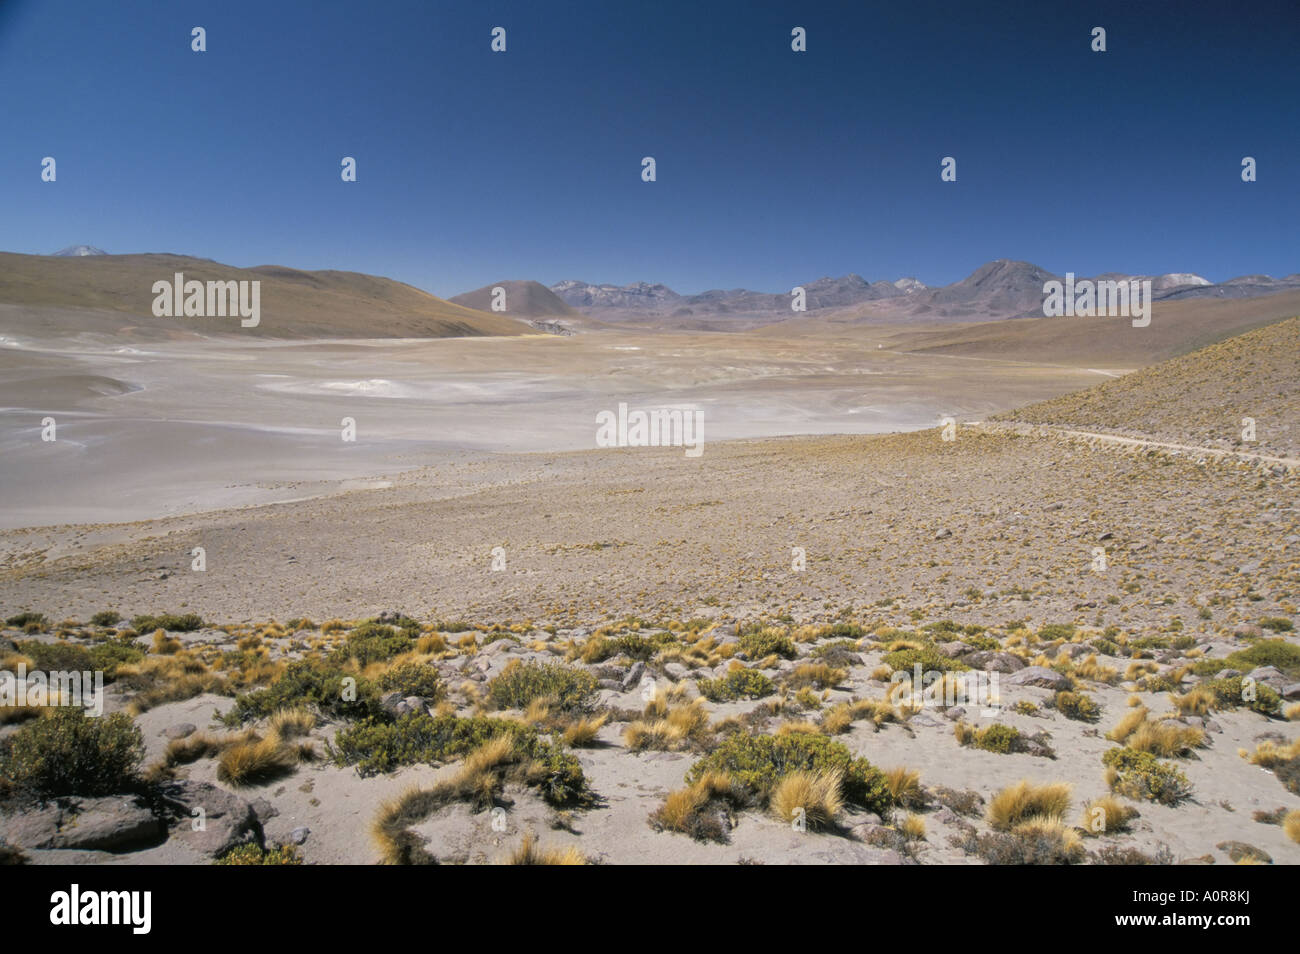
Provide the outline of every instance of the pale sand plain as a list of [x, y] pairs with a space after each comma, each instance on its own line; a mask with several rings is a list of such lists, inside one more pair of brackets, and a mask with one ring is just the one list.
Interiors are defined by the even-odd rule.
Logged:
[[[874, 675], [897, 633], [940, 621], [983, 627], [1024, 664], [1041, 654], [1102, 707], [1097, 723], [1076, 722], [1048, 707], [1049, 689], [1004, 684], [1001, 721], [1027, 734], [1046, 729], [1056, 756], [980, 751], [954, 739], [952, 711], [924, 710], [895, 723], [856, 722], [835, 738], [884, 769], [905, 765], [922, 773], [926, 837], [903, 842], [892, 820], [850, 809], [835, 832], [805, 833], [757, 808], [739, 812], [724, 844], [653, 829], [647, 819], [710, 743], [636, 752], [624, 744], [629, 711], [643, 705], [627, 659], [569, 663], [603, 679], [600, 699], [615, 715], [578, 758], [600, 802], [562, 821], [529, 788], [507, 788], [505, 830], [492, 828], [493, 815], [454, 802], [411, 826], [428, 851], [445, 861], [500, 861], [530, 831], [596, 861], [825, 863], [974, 862], [967, 829], [989, 833], [982, 807], [967, 816], [940, 805], [939, 787], [974, 791], [985, 800], [1020, 777], [1074, 785], [1068, 823], [1105, 787], [1100, 756], [1134, 692], [1160, 716], [1173, 704], [1126, 669], [1136, 660], [1165, 675], [1200, 657], [1224, 657], [1264, 635], [1255, 621], [1296, 616], [1298, 520], [1294, 478], [1252, 464], [982, 428], [969, 421], [1087, 385], [1128, 369], [949, 360], [825, 342], [617, 333], [566, 338], [417, 342], [166, 342], [119, 355], [112, 342], [18, 342], [5, 351], [7, 423], [53, 413], [69, 446], [39, 448], [39, 420], [4, 446], [8, 529], [1, 533], [3, 606], [84, 620], [97, 610], [197, 612], [214, 625], [180, 638], [197, 653], [230, 652], [254, 630], [277, 658], [293, 658], [320, 635], [261, 629], [268, 618], [359, 619], [397, 609], [448, 635], [436, 665], [458, 714], [476, 712], [478, 692], [513, 658], [562, 661], [597, 630], [657, 632], [671, 620], [696, 620], [694, 635], [731, 645], [737, 625], [762, 619], [778, 627], [852, 620], [864, 629], [844, 676], [819, 699], [769, 713], [764, 731], [820, 719], [840, 701], [886, 698], [889, 684]], [[1280, 862], [1300, 862], [1300, 847], [1253, 813], [1300, 807], [1300, 798], [1236, 751], [1295, 737], [1293, 725], [1242, 708], [1185, 720], [1207, 743], [1176, 762], [1195, 792], [1177, 807], [1141, 802], [1131, 830], [1088, 841], [1223, 863], [1245, 842]], [[457, 766], [411, 766], [370, 778], [320, 760], [276, 781], [232, 789], [257, 806], [259, 832], [268, 845], [310, 828], [300, 852], [308, 862], [370, 863], [382, 856], [368, 829], [382, 800], [455, 774]], [[706, 452], [693, 460], [677, 448], [593, 449], [596, 412], [624, 400], [635, 405], [692, 404], [706, 408]], [[207, 695], [157, 705], [137, 717], [153, 759], [164, 753], [164, 731], [186, 721], [202, 727], [231, 697]], [[37, 862], [207, 861], [174, 836], [160, 845], [121, 853], [32, 850]], [[718, 653], [651, 667], [657, 679], [692, 696], [729, 665]], [[1128, 640], [1190, 636], [1189, 648], [1109, 655], [1093, 645], [1111, 626]], [[825, 638], [799, 643], [797, 662], [749, 660], [781, 685]], [[707, 703], [710, 725], [754, 712], [764, 701]], [[182, 778], [216, 783], [214, 760], [181, 767]], [[967, 422], [949, 442], [935, 425], [945, 413]], [[358, 442], [338, 441], [340, 417], [357, 418]], [[342, 726], [328, 721], [311, 732], [318, 744], [334, 738]], [[502, 623], [515, 626], [520, 643], [485, 636]], [[1075, 647], [1115, 673], [1079, 669]], [[1070, 638], [1037, 636], [1045, 625], [1074, 626]], [[125, 707], [133, 692], [115, 686], [109, 708]], [[191, 571], [193, 547], [206, 549], [207, 570]], [[93, 641], [93, 631], [75, 626], [68, 639]], [[793, 568], [794, 547], [805, 551], [806, 569]], [[461, 623], [478, 637], [458, 647]]]

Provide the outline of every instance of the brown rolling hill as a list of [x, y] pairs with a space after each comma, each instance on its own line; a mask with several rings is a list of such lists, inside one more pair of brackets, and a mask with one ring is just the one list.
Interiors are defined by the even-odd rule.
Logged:
[[1300, 314], [1300, 291], [1232, 300], [1202, 299], [1155, 302], [1148, 327], [1133, 327], [1130, 318], [1089, 318], [1075, 317], [1010, 319], [961, 325], [934, 324], [847, 327], [823, 320], [789, 321], [759, 329], [752, 333], [779, 336], [819, 335], [860, 341], [864, 347], [962, 357], [1052, 363], [1125, 370], [1146, 366]]
[[[267, 337], [448, 337], [507, 336], [533, 333], [531, 328], [509, 316], [476, 310], [441, 299], [408, 285], [386, 278], [346, 271], [303, 271], [281, 266], [237, 268], [204, 259], [166, 254], [146, 254], [63, 257], [0, 253], [0, 305], [21, 306], [10, 313], [47, 330], [118, 330], [134, 334], [169, 333], [182, 329], [204, 333], [252, 334]], [[260, 325], [241, 328], [238, 318], [154, 317], [152, 309], [155, 281], [172, 281], [175, 272], [199, 281], [261, 281]], [[90, 310], [79, 314], [66, 309]]]
[[[1022, 422], [1283, 457], [1300, 456], [1300, 316], [1240, 334], [1087, 389], [998, 415], [996, 419]], [[1255, 441], [1242, 440], [1243, 418], [1255, 421]]]
[[568, 305], [550, 289], [536, 281], [518, 280], [508, 280], [499, 282], [450, 298], [450, 302], [482, 311], [490, 311], [494, 288], [502, 287], [505, 294], [505, 315], [532, 318], [578, 318], [581, 314]]

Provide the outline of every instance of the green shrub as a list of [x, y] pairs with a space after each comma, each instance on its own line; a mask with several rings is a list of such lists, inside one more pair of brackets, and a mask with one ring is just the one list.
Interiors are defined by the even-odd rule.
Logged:
[[1089, 645], [1099, 653], [1106, 656], [1117, 657], [1121, 655], [1121, 650], [1118, 644], [1109, 639], [1099, 637], [1092, 640]]
[[1300, 647], [1280, 638], [1260, 641], [1249, 647], [1232, 653], [1222, 661], [1223, 667], [1248, 671], [1257, 667], [1272, 666], [1292, 677], [1300, 677]]
[[278, 710], [298, 706], [312, 706], [329, 717], [356, 719], [369, 717], [384, 718], [377, 687], [368, 680], [350, 675], [330, 663], [314, 659], [294, 661], [269, 687], [237, 696], [234, 705], [222, 720], [227, 726], [233, 727], [270, 716]]
[[756, 699], [772, 694], [775, 690], [774, 682], [758, 670], [749, 668], [731, 669], [726, 675], [718, 679], [698, 679], [697, 686], [702, 696], [713, 702], [727, 702], [743, 698]]
[[1258, 625], [1263, 629], [1267, 629], [1279, 632], [1289, 632], [1293, 630], [1293, 624], [1291, 620], [1281, 617], [1265, 617], [1258, 620]]
[[894, 671], [912, 672], [917, 664], [921, 665], [922, 672], [945, 671], [958, 671], [969, 670], [969, 666], [957, 660], [942, 656], [935, 647], [927, 646], [919, 649], [908, 648], [898, 650], [885, 654], [882, 661]]
[[48, 672], [59, 671], [82, 671], [91, 670], [93, 666], [93, 658], [89, 650], [79, 644], [71, 642], [42, 642], [33, 640], [19, 642], [17, 645], [20, 652], [32, 660], [31, 669]]
[[6, 625], [17, 628], [25, 628], [29, 626], [34, 625], [41, 627], [42, 629], [48, 625], [48, 621], [44, 614], [31, 611], [25, 611], [9, 617], [5, 619]]
[[1210, 680], [1202, 684], [1213, 692], [1215, 699], [1215, 710], [1229, 710], [1244, 706], [1265, 715], [1276, 715], [1281, 710], [1282, 702], [1280, 694], [1263, 683], [1255, 683], [1253, 687], [1254, 699], [1243, 698], [1245, 676], [1236, 676]]
[[399, 692], [404, 696], [415, 696], [425, 699], [439, 700], [443, 695], [439, 672], [435, 666], [409, 661], [397, 664], [384, 673], [378, 680], [378, 688], [384, 692]]
[[109, 610], [95, 613], [90, 620], [93, 625], [101, 627], [109, 627], [114, 626], [123, 619], [118, 612]]
[[827, 638], [856, 640], [865, 636], [865, 631], [859, 624], [845, 623], [838, 623], [831, 626], [830, 631], [826, 634]]
[[386, 660], [409, 651], [413, 648], [413, 640], [408, 630], [400, 632], [392, 626], [368, 621], [350, 631], [344, 644], [334, 650], [333, 659], [354, 659], [361, 669], [372, 663]]
[[1191, 785], [1185, 775], [1173, 764], [1162, 762], [1150, 752], [1141, 752], [1125, 747], [1109, 749], [1103, 756], [1103, 762], [1110, 770], [1108, 777], [1112, 790], [1118, 794], [1135, 799], [1146, 799], [1169, 805], [1176, 804], [1191, 794]]
[[774, 654], [787, 659], [794, 659], [797, 655], [797, 649], [789, 636], [775, 629], [763, 628], [747, 632], [740, 637], [740, 649], [752, 660], [759, 660]]
[[522, 663], [513, 659], [501, 673], [488, 683], [488, 698], [496, 709], [524, 709], [535, 699], [550, 699], [552, 707], [569, 712], [585, 712], [593, 709], [597, 686], [596, 676], [584, 670], [575, 669], [556, 663], [541, 664], [534, 662]]
[[995, 723], [982, 729], [976, 730], [972, 733], [970, 744], [984, 750], [1000, 754], [1007, 754], [1019, 750], [1022, 743], [1022, 735], [1016, 728], [1002, 723]]
[[1041, 639], [1049, 641], [1054, 640], [1060, 640], [1069, 641], [1074, 635], [1077, 627], [1073, 624], [1060, 624], [1052, 623], [1043, 625], [1039, 630], [1038, 635]]
[[285, 845], [264, 849], [251, 842], [231, 848], [219, 857], [213, 864], [219, 865], [262, 866], [275, 865], [299, 865], [303, 863], [295, 845]]
[[780, 780], [789, 773], [799, 771], [814, 773], [842, 772], [842, 789], [844, 800], [884, 816], [894, 804], [884, 774], [864, 758], [855, 758], [843, 744], [819, 734], [797, 733], [777, 736], [736, 733], [727, 737], [710, 753], [696, 762], [686, 775], [687, 785], [694, 785], [706, 772], [725, 772], [758, 803], [765, 804]]
[[43, 798], [74, 795], [92, 797], [128, 791], [137, 783], [137, 772], [144, 755], [142, 734], [126, 714], [118, 713], [103, 717], [89, 717], [77, 708], [51, 709], [45, 717], [27, 723], [0, 744], [0, 775], [21, 792], [29, 792]]
[[111, 682], [116, 678], [118, 665], [140, 662], [145, 656], [145, 651], [136, 645], [132, 639], [120, 639], [112, 638], [87, 648], [77, 643], [26, 641], [18, 644], [19, 651], [32, 660], [32, 669], [46, 672], [65, 671], [102, 671], [106, 682]]
[[535, 763], [535, 770], [529, 774], [529, 782], [540, 789], [544, 797], [553, 804], [580, 803], [590, 798], [590, 792], [578, 759], [558, 746], [541, 738], [536, 729], [508, 720], [483, 717], [432, 716], [417, 711], [390, 722], [371, 719], [348, 726], [337, 733], [331, 749], [332, 758], [340, 766], [353, 765], [363, 777], [389, 772], [406, 765], [423, 763], [434, 764], [459, 759], [497, 736], [508, 735], [514, 738], [513, 753], [517, 760]]
[[1101, 708], [1092, 698], [1081, 692], [1059, 691], [1053, 696], [1052, 705], [1067, 718], [1078, 721], [1094, 723], [1099, 720], [1101, 713]]
[[198, 630], [204, 626], [204, 622], [199, 615], [191, 613], [182, 615], [174, 614], [138, 615], [132, 619], [132, 628], [139, 633], [146, 633], [161, 629], [169, 631], [186, 632]]

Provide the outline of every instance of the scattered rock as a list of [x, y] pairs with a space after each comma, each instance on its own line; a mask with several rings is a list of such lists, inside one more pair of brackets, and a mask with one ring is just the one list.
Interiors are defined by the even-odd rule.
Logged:
[[236, 845], [260, 841], [260, 827], [251, 805], [243, 799], [210, 783], [190, 780], [164, 782], [159, 791], [165, 802], [179, 812], [180, 816], [170, 837], [203, 854], [215, 858]]
[[8, 819], [3, 828], [3, 840], [23, 848], [112, 851], [126, 851], [157, 839], [164, 831], [163, 825], [146, 803], [134, 795], [61, 799], [45, 808]]
[[629, 691], [639, 685], [647, 667], [643, 661], [637, 661], [631, 667], [622, 680], [620, 688], [624, 691]]
[[185, 738], [193, 734], [198, 729], [193, 723], [178, 723], [163, 730], [163, 735], [170, 740], [176, 740]]
[[1015, 673], [1026, 668], [1024, 660], [1012, 653], [992, 650], [985, 650], [972, 653], [966, 657], [963, 661], [974, 668], [992, 672], [1008, 674]]
[[292, 844], [301, 845], [305, 843], [310, 833], [310, 828], [303, 826], [292, 830], [289, 837]]
[[1019, 686], [1032, 686], [1040, 688], [1055, 690], [1069, 689], [1070, 680], [1064, 675], [1053, 670], [1038, 666], [1029, 666], [1011, 674], [1007, 680], [1008, 684]]

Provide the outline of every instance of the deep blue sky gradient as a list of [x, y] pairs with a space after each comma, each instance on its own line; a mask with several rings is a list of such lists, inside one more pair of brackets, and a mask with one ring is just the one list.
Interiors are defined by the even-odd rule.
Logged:
[[[84, 242], [115, 252], [172, 251], [244, 266], [267, 263], [376, 272], [447, 296], [506, 278], [663, 281], [683, 293], [736, 286], [776, 291], [827, 274], [951, 283], [991, 258], [1023, 258], [1060, 273], [1196, 271], [1215, 281], [1252, 272], [1300, 272], [1300, 6], [1296, 1], [1230, 2], [816, 2], [337, 2], [0, 0], [0, 250], [41, 253]], [[508, 52], [489, 52], [490, 27], [507, 27]], [[208, 53], [190, 52], [190, 27], [207, 27]], [[1259, 160], [1259, 182], [1240, 182], [1241, 156]], [[807, 27], [809, 52], [790, 52], [790, 28]], [[940, 182], [939, 159], [957, 157], [958, 183]], [[339, 160], [357, 157], [359, 182], [340, 182]], [[1092, 26], [1108, 28], [1108, 53], [1090, 52]], [[58, 183], [40, 182], [40, 159], [57, 157]], [[657, 157], [658, 182], [640, 181], [641, 156]]]

